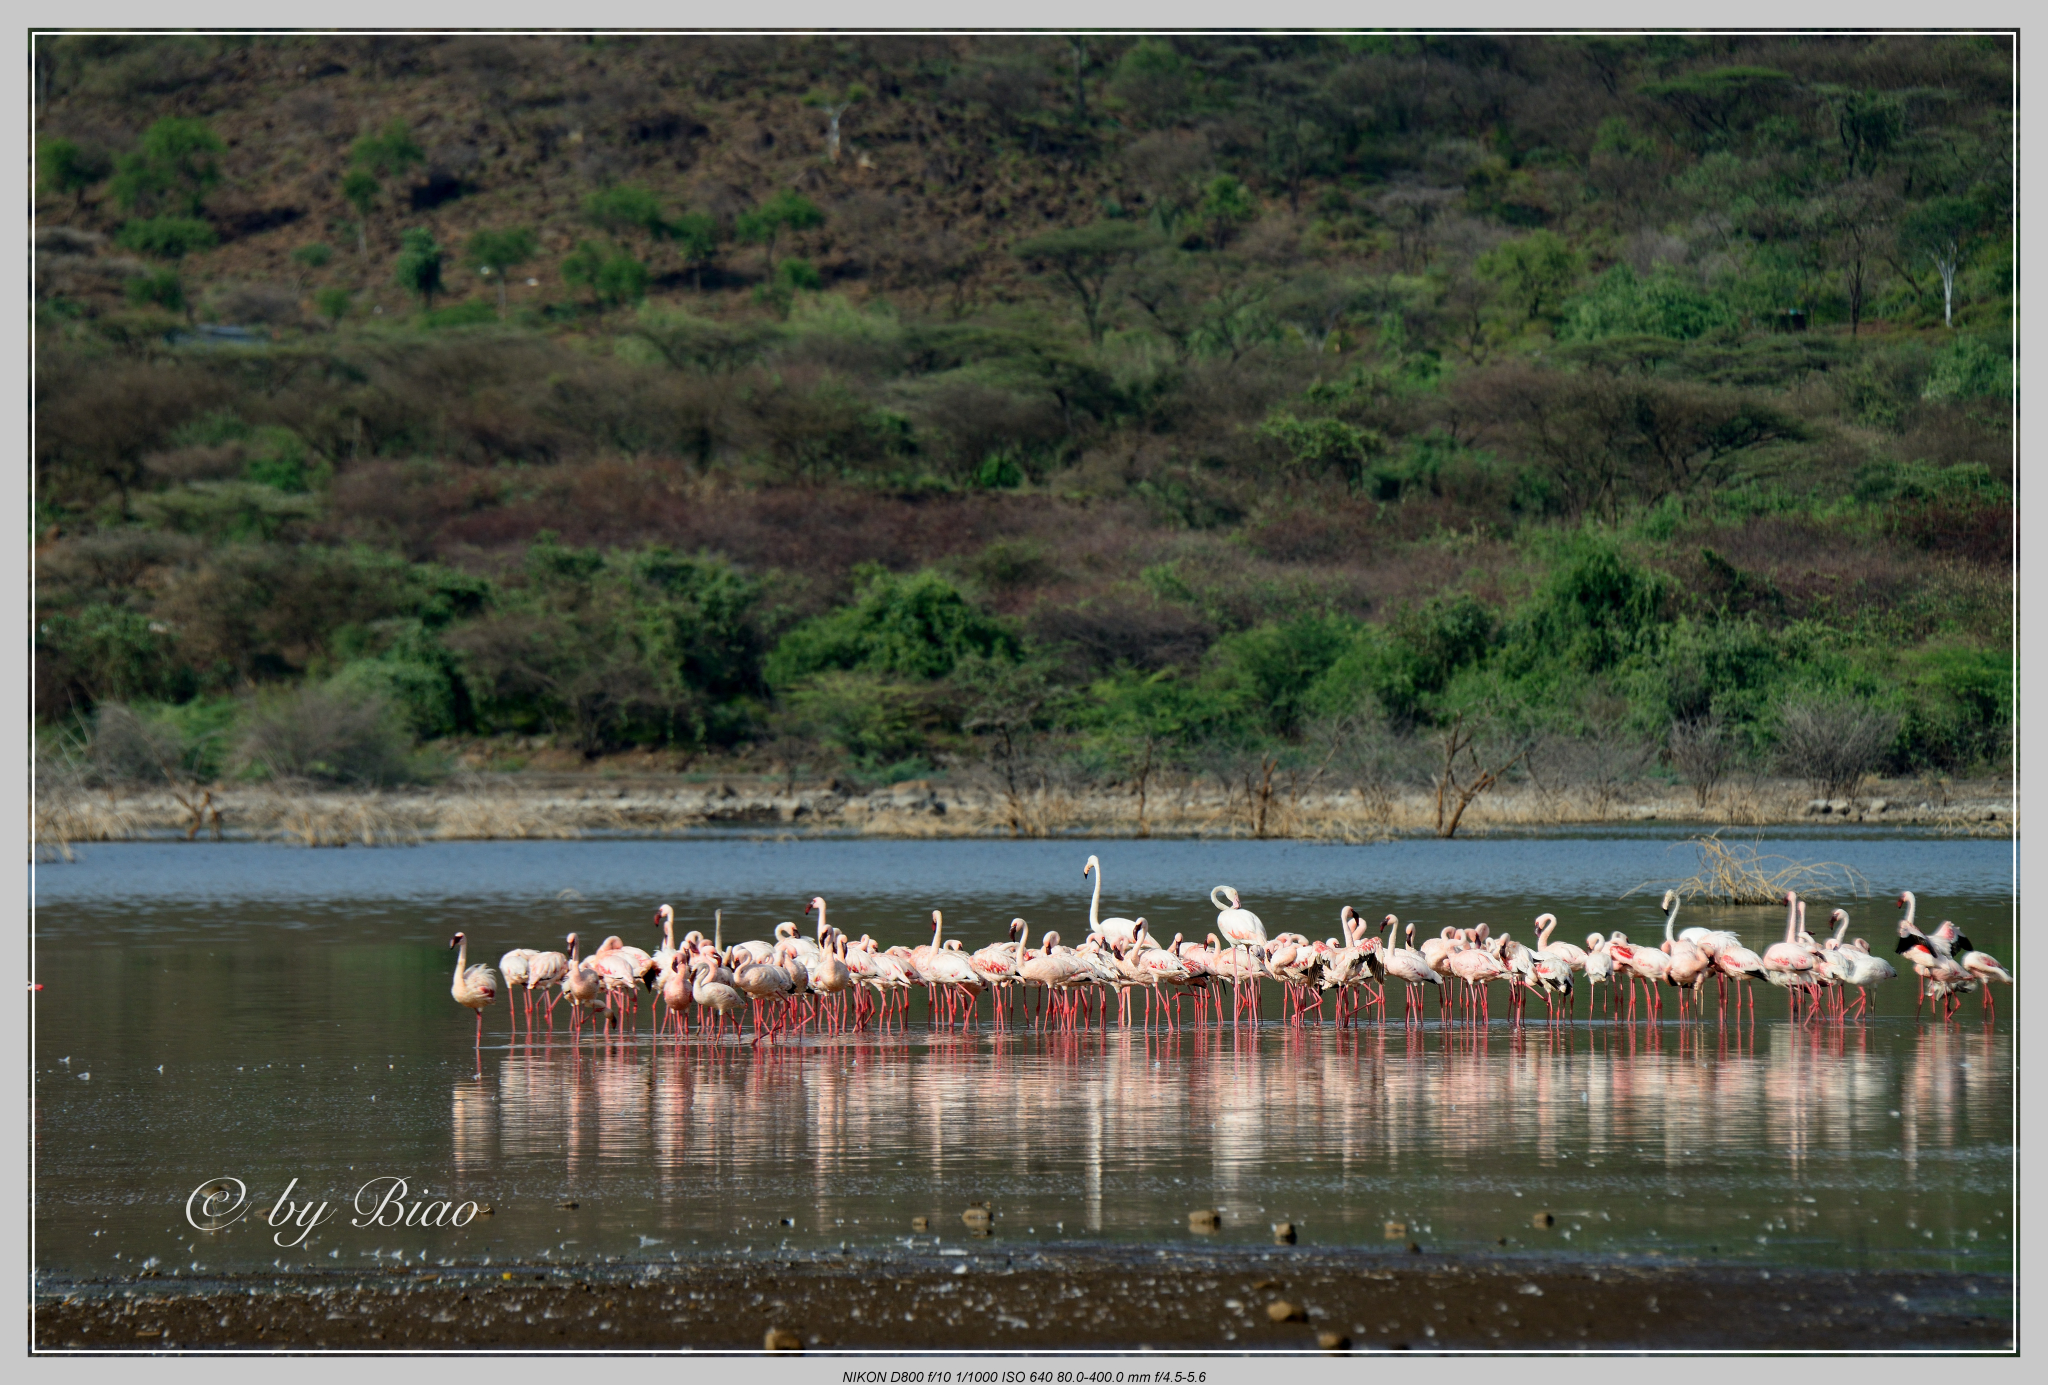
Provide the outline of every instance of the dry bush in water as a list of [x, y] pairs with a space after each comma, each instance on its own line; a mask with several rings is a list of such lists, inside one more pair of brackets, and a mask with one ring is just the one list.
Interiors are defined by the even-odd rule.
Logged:
[[[1689, 839], [1698, 852], [1699, 870], [1670, 886], [1687, 898], [1705, 898], [1717, 902], [1764, 905], [1781, 902], [1788, 888], [1804, 894], [1818, 892], [1861, 895], [1869, 894], [1869, 881], [1857, 870], [1837, 862], [1801, 862], [1785, 856], [1762, 854], [1754, 844], [1727, 843], [1716, 833]], [[1662, 885], [1646, 882], [1630, 891], [1661, 889]]]
[[1880, 710], [1853, 699], [1806, 700], [1787, 703], [1781, 715], [1777, 757], [1782, 772], [1808, 782], [1820, 796], [1833, 799], [1848, 796], [1875, 765], [1897, 735], [1901, 718], [1895, 713]]

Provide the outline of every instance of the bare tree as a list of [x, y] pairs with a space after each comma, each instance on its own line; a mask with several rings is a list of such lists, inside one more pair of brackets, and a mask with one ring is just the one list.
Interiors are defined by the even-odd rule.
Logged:
[[1897, 735], [1901, 718], [1895, 713], [1881, 710], [1855, 698], [1789, 700], [1781, 711], [1776, 760], [1782, 772], [1805, 781], [1822, 797], [1837, 798], [1849, 795], [1876, 764]]
[[191, 841], [202, 827], [209, 827], [216, 841], [222, 836], [221, 810], [213, 804], [213, 789], [200, 787], [195, 767], [205, 753], [207, 742], [217, 739], [219, 732], [202, 735], [194, 745], [188, 745], [176, 728], [163, 721], [145, 718], [123, 703], [104, 703], [95, 712], [89, 756], [95, 777], [108, 784], [145, 784], [165, 786], [189, 817], [185, 837]]
[[1700, 810], [1704, 812], [1710, 795], [1726, 777], [1736, 758], [1737, 746], [1718, 714], [1710, 714], [1674, 721], [1668, 736], [1668, 749], [1672, 764], [1691, 786]]
[[1526, 737], [1512, 744], [1488, 744], [1483, 755], [1480, 740], [1483, 723], [1468, 724], [1466, 713], [1460, 711], [1439, 736], [1440, 767], [1435, 777], [1436, 803], [1436, 834], [1444, 840], [1453, 837], [1467, 808], [1527, 756], [1534, 743]]

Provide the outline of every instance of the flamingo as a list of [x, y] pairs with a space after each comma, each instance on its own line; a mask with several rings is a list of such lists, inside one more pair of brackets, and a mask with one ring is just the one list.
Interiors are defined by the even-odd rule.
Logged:
[[1795, 891], [1786, 890], [1788, 917], [1784, 939], [1766, 949], [1761, 958], [1765, 980], [1788, 991], [1788, 1017], [1796, 1000], [1796, 991], [1812, 988], [1813, 949], [1796, 939], [1799, 917], [1799, 902]]
[[[1264, 925], [1256, 914], [1243, 908], [1238, 891], [1227, 885], [1218, 885], [1212, 889], [1210, 901], [1218, 910], [1217, 929], [1234, 949], [1245, 949], [1255, 953], [1263, 966], [1268, 940]], [[1256, 1016], [1257, 981], [1253, 980], [1252, 993], [1253, 1012]], [[1240, 981], [1247, 969], [1240, 963], [1238, 973]]]
[[1614, 960], [1616, 973], [1631, 977], [1630, 1008], [1632, 1017], [1636, 998], [1635, 981], [1643, 981], [1654, 1007], [1661, 1010], [1661, 998], [1655, 989], [1656, 983], [1667, 978], [1670, 967], [1670, 958], [1662, 951], [1632, 946], [1624, 933], [1616, 931], [1609, 934], [1606, 949]]
[[480, 1051], [482, 1031], [482, 1012], [496, 997], [502, 984], [497, 973], [486, 965], [468, 966], [466, 935], [458, 930], [448, 946], [457, 953], [450, 993], [456, 1003], [472, 1010], [477, 1019], [476, 1046]]
[[1993, 955], [1969, 946], [1967, 940], [1959, 937], [1960, 954], [1954, 958], [1957, 964], [1981, 985], [1986, 1016], [1996, 1014], [1990, 984], [1994, 978], [2010, 986], [2014, 984], [2012, 976]]
[[691, 981], [684, 971], [680, 954], [672, 954], [663, 968], [664, 978], [659, 990], [659, 996], [668, 1017], [675, 1022], [679, 1041], [685, 1029], [685, 1011], [693, 998]]
[[602, 1007], [606, 992], [604, 975], [578, 958], [579, 936], [571, 931], [564, 940], [568, 949], [564, 974], [560, 982], [560, 994], [571, 1002], [572, 1039], [574, 1030], [579, 1026], [585, 1011]]
[[1076, 984], [1089, 968], [1072, 950], [1059, 949], [1060, 937], [1056, 931], [1048, 931], [1043, 936], [1041, 950], [1037, 955], [1026, 955], [1021, 938], [1018, 947], [1017, 973], [1021, 980], [1046, 987], [1046, 1009], [1041, 1012], [1041, 1023], [1057, 995]]
[[[843, 935], [836, 935], [834, 948], [823, 953], [809, 979], [810, 987], [824, 997], [842, 998], [851, 992], [853, 981], [852, 973], [845, 959], [843, 947]], [[843, 1021], [843, 1006], [833, 1012], [835, 1026]]]
[[1490, 1020], [1485, 983], [1508, 974], [1508, 969], [1495, 957], [1482, 947], [1468, 947], [1448, 955], [1446, 963], [1451, 973], [1466, 984], [1468, 1005], [1475, 995], [1483, 1016]]
[[514, 1035], [517, 1031], [518, 1010], [511, 1002], [512, 989], [516, 987], [527, 987], [529, 982], [529, 961], [539, 955], [534, 949], [514, 948], [501, 956], [499, 969], [507, 989], [508, 1005], [508, 1015]]
[[1712, 957], [1702, 947], [1690, 940], [1673, 936], [1673, 929], [1680, 904], [1680, 896], [1676, 890], [1667, 890], [1663, 897], [1663, 907], [1667, 910], [1664, 927], [1664, 939], [1661, 949], [1671, 960], [1665, 974], [1670, 985], [1680, 989], [1680, 1005], [1682, 1014], [1686, 992], [1697, 992], [1711, 967]]
[[1592, 987], [1599, 984], [1608, 984], [1608, 1013], [1612, 1015], [1614, 994], [1613, 983], [1616, 966], [1614, 955], [1609, 951], [1605, 937], [1597, 932], [1588, 935], [1585, 952], [1586, 960], [1584, 969], [1587, 982], [1589, 999], [1589, 1020], [1593, 996]]
[[1574, 971], [1581, 972], [1585, 970], [1588, 953], [1572, 943], [1552, 939], [1551, 935], [1558, 925], [1556, 914], [1545, 913], [1537, 916], [1532, 925], [1537, 931], [1537, 951], [1549, 953], [1561, 959]]
[[1896, 977], [1897, 971], [1883, 959], [1870, 954], [1866, 940], [1843, 941], [1851, 919], [1846, 910], [1837, 908], [1830, 914], [1830, 921], [1837, 923], [1837, 929], [1824, 945], [1823, 963], [1839, 985], [1857, 987], [1859, 994], [1856, 1013], [1860, 1017], [1867, 1007], [1867, 987]]
[[[561, 952], [548, 951], [535, 953], [527, 959], [527, 976], [524, 1002], [530, 1029], [534, 991], [559, 983], [568, 972], [568, 958]], [[546, 1006], [546, 1017], [551, 1030], [554, 999], [549, 999]]]
[[1433, 985], [1439, 988], [1441, 1014], [1442, 977], [1430, 964], [1425, 954], [1414, 947], [1415, 925], [1406, 925], [1407, 946], [1392, 945], [1391, 939], [1399, 934], [1400, 920], [1390, 912], [1383, 918], [1382, 929], [1387, 931], [1390, 943], [1384, 950], [1383, 963], [1387, 975], [1404, 983], [1404, 1022], [1408, 1020], [1412, 1011], [1420, 1011], [1415, 999], [1415, 987]]
[[700, 959], [692, 969], [693, 983], [692, 997], [699, 1006], [712, 1011], [719, 1021], [731, 1018], [737, 1014], [745, 1002], [740, 992], [730, 984], [718, 978], [717, 970], [709, 960]]
[[755, 1033], [753, 1042], [758, 1045], [763, 1033], [763, 1003], [786, 999], [794, 993], [794, 983], [789, 971], [769, 961], [735, 965], [735, 989], [752, 998], [754, 1005]]
[[1165, 1009], [1159, 988], [1163, 984], [1186, 986], [1191, 981], [1191, 972], [1176, 952], [1158, 947], [1141, 922], [1136, 941], [1128, 960], [1142, 978], [1141, 983], [1151, 986], [1154, 999], [1159, 1001], [1161, 1010]]
[[1099, 934], [1109, 943], [1119, 946], [1128, 946], [1134, 942], [1137, 934], [1136, 920], [1120, 917], [1099, 919], [1099, 907], [1102, 890], [1102, 872], [1098, 856], [1091, 854], [1084, 865], [1084, 880], [1093, 875], [1094, 885], [1089, 910], [1089, 932]]
[[657, 970], [665, 972], [678, 952], [674, 936], [674, 911], [671, 905], [664, 903], [655, 910], [654, 921], [662, 928], [663, 944], [652, 956]]

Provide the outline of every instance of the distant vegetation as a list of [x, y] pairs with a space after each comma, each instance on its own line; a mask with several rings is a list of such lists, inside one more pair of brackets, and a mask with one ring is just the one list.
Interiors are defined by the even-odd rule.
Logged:
[[949, 771], [1132, 782], [1187, 769], [1254, 786], [1280, 774], [1471, 783], [1491, 770], [1604, 782], [1670, 775], [1696, 787], [1770, 768], [1846, 793], [1866, 770], [1955, 775], [2008, 770], [2013, 710], [2013, 52], [1998, 38], [243, 38], [74, 36], [36, 42], [36, 701], [43, 732], [116, 778], [278, 776], [375, 783], [430, 771], [443, 745], [516, 733], [602, 755], [640, 746], [742, 766], [888, 780]]

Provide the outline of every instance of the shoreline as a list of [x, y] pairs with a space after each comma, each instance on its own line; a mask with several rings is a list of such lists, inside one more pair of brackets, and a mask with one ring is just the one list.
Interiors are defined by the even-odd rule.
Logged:
[[[364, 791], [217, 785], [177, 791], [67, 788], [42, 794], [34, 805], [36, 849], [47, 858], [63, 858], [73, 843], [176, 837], [198, 840], [271, 840], [311, 846], [400, 845], [436, 840], [563, 840], [595, 834], [656, 837], [722, 827], [881, 838], [1069, 837], [1298, 840], [1360, 843], [1434, 834], [1434, 795], [1418, 789], [1374, 799], [1355, 790], [1274, 800], [1263, 807], [1211, 780], [1154, 787], [1143, 823], [1129, 790], [1048, 790], [1014, 798], [968, 783], [919, 779], [865, 790], [839, 781], [798, 785], [777, 777], [622, 774], [468, 773], [436, 786]], [[1956, 785], [1942, 798], [1915, 781], [1879, 782], [1852, 799], [1819, 800], [1801, 783], [1770, 781], [1720, 795], [1702, 813], [1690, 793], [1627, 799], [1580, 789], [1546, 792], [1523, 786], [1475, 800], [1457, 830], [1461, 836], [1550, 828], [1666, 825], [1703, 832], [1840, 824], [1907, 827], [1960, 836], [2011, 837], [2016, 827], [2013, 799], [2002, 781]]]
[[30, 1320], [35, 1351], [516, 1349], [520, 1350], [759, 1351], [772, 1334], [792, 1334], [803, 1350], [843, 1352], [1089, 1350], [1268, 1352], [1695, 1350], [2013, 1351], [2017, 1346], [2011, 1274], [1901, 1269], [1862, 1271], [1486, 1258], [1363, 1250], [1005, 1250], [977, 1244], [971, 1250], [822, 1260], [738, 1260], [596, 1269], [526, 1264], [452, 1270], [259, 1274], [210, 1278], [181, 1293], [174, 1279], [109, 1279], [39, 1285]]

